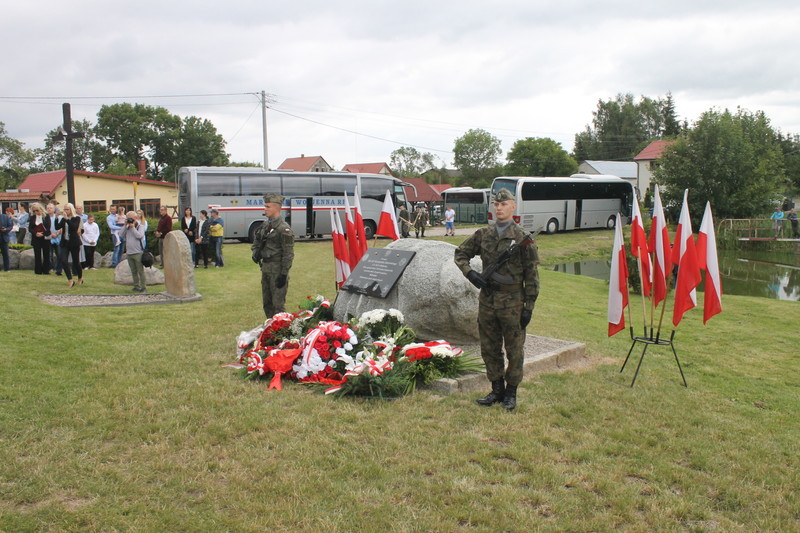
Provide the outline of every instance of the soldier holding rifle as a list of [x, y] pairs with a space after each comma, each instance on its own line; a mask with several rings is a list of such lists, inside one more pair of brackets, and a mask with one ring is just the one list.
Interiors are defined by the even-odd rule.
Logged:
[[[478, 323], [482, 357], [493, 389], [488, 395], [477, 400], [478, 405], [487, 406], [500, 403], [509, 411], [515, 409], [517, 388], [523, 377], [524, 347], [526, 328], [530, 321], [539, 290], [539, 283], [537, 267], [539, 260], [537, 247], [530, 236], [511, 219], [516, 207], [515, 197], [506, 189], [501, 189], [495, 196], [494, 203], [496, 222], [478, 230], [458, 247], [455, 253], [455, 263], [474, 286], [480, 289]], [[479, 273], [470, 267], [470, 258], [480, 255], [483, 265], [483, 272]], [[503, 354], [504, 344], [507, 367]]]

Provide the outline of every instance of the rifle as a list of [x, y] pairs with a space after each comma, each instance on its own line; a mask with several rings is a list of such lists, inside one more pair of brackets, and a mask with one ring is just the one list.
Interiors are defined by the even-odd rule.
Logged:
[[502, 266], [509, 261], [514, 254], [519, 250], [528, 246], [534, 241], [535, 237], [538, 233], [538, 231], [535, 233], [529, 233], [518, 243], [514, 242], [505, 250], [492, 262], [484, 267], [481, 275], [487, 283], [486, 290], [489, 295], [491, 292], [491, 287], [488, 282], [492, 280], [496, 282], [509, 285], [513, 283], [513, 279], [508, 276], [501, 275], [496, 271]]

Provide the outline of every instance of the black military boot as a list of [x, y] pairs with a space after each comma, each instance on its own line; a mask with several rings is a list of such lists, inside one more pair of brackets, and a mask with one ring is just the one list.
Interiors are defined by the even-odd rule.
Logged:
[[506, 410], [511, 411], [515, 409], [517, 404], [516, 399], [517, 386], [507, 386], [505, 390], [504, 399], [503, 397], [502, 405]]
[[476, 403], [482, 406], [490, 406], [496, 403], [503, 402], [505, 391], [504, 379], [499, 379], [491, 382], [492, 386], [492, 391], [485, 397], [477, 399]]

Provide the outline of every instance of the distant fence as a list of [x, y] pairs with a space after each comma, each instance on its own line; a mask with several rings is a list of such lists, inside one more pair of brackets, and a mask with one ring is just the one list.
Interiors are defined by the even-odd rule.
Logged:
[[723, 219], [717, 225], [717, 232], [726, 232], [740, 240], [749, 240], [753, 241], [764, 240], [788, 239], [792, 237], [791, 223], [787, 220], [783, 220], [781, 228], [776, 238], [776, 231], [773, 225], [775, 220], [766, 218], [761, 218], [757, 219]]

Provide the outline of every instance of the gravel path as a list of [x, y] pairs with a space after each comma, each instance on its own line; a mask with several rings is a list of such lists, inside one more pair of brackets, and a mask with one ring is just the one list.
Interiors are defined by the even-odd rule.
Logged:
[[117, 295], [54, 295], [40, 294], [39, 298], [45, 302], [54, 305], [62, 307], [113, 306], [150, 305], [161, 304], [182, 303], [199, 300], [199, 295], [195, 298], [177, 298], [164, 293], [145, 293], [143, 294]]

